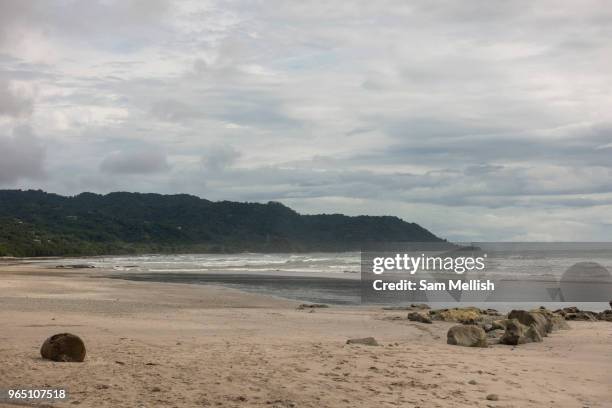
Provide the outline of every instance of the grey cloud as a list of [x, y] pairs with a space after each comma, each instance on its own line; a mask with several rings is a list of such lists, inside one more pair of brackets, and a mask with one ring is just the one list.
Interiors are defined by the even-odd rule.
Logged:
[[[608, 67], [612, 62], [612, 15], [605, 1], [557, 2], [494, 2], [479, 0], [466, 4], [449, 1], [358, 1], [348, 8], [344, 2], [248, 2], [174, 3], [142, 1], [0, 2], [0, 78], [38, 89], [35, 108], [24, 96], [0, 87], [1, 132], [27, 120], [47, 147], [49, 178], [39, 182], [24, 178], [45, 172], [16, 171], [21, 161], [1, 170], [6, 181], [73, 194], [87, 186], [103, 191], [128, 188], [144, 191], [196, 193], [211, 199], [282, 200], [308, 211], [383, 212], [396, 214], [435, 228], [440, 235], [487, 237], [527, 237], [521, 229], [568, 233], [577, 223], [584, 224], [583, 236], [609, 233], [597, 220], [610, 218], [612, 111], [607, 91], [612, 85]], [[464, 223], [473, 214], [494, 216], [497, 226]], [[14, 136], [1, 138], [2, 146], [17, 151]], [[112, 177], [108, 174], [144, 174], [148, 177]], [[47, 66], [40, 63], [39, 56], [53, 56]], [[6, 177], [13, 170], [22, 175]]]
[[32, 179], [39, 180], [45, 177], [44, 163], [45, 161], [45, 147], [40, 139], [34, 134], [30, 128], [26, 126], [22, 126], [14, 129], [11, 135], [6, 136], [0, 135], [0, 185], [10, 186], [19, 181], [25, 179]]
[[0, 77], [0, 117], [4, 115], [7, 116], [19, 117], [28, 116], [32, 113], [33, 107], [33, 100], [28, 96], [21, 93], [16, 89], [12, 87], [9, 81], [3, 80]]
[[142, 147], [140, 150], [114, 152], [104, 158], [100, 165], [101, 171], [113, 174], [148, 174], [168, 171], [169, 167], [165, 153], [155, 148]]
[[202, 116], [198, 110], [182, 102], [171, 99], [166, 99], [154, 103], [151, 108], [151, 113], [156, 117], [162, 120], [172, 122], [181, 122], [185, 120], [197, 118]]
[[241, 155], [240, 152], [235, 149], [231, 146], [225, 145], [216, 145], [208, 148], [206, 153], [202, 159], [205, 169], [209, 172], [217, 172], [222, 171], [233, 165]]
[[45, 0], [34, 0], [26, 2], [12, 1], [0, 1], [0, 41], [20, 41], [19, 37], [15, 35], [12, 30], [30, 30], [76, 42], [85, 41], [101, 48], [116, 50], [120, 52], [132, 51], [145, 45], [154, 38], [161, 38], [169, 33], [166, 27], [165, 20], [170, 4], [165, 0], [89, 1], [73, 1], [56, 3], [52, 6]]

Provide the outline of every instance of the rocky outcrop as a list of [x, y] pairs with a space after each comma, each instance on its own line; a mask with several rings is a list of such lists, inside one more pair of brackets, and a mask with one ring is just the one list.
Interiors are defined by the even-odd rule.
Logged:
[[504, 335], [505, 331], [505, 329], [503, 330], [499, 329], [496, 329], [486, 332], [487, 338], [500, 338]]
[[60, 333], [49, 337], [43, 344], [40, 351], [42, 357], [53, 361], [62, 362], [80, 362], [84, 361], [86, 354], [86, 349], [82, 340], [76, 335], [68, 333]]
[[560, 315], [564, 317], [565, 320], [580, 321], [598, 321], [599, 314], [595, 312], [589, 311], [583, 311], [578, 308], [574, 306], [572, 307], [568, 307], [561, 309], [552, 312]]
[[606, 310], [598, 314], [598, 319], [604, 321], [612, 322], [612, 310]]
[[411, 312], [407, 314], [407, 319], [411, 321], [419, 322], [429, 324], [433, 323], [430, 317], [424, 313], [420, 312]]
[[529, 326], [522, 324], [518, 319], [514, 318], [508, 320], [506, 323], [506, 328], [504, 333], [500, 340], [500, 343], [508, 345], [515, 345], [533, 342], [542, 342], [542, 337], [535, 325]]
[[492, 329], [495, 330], [505, 330], [508, 322], [510, 320], [506, 319], [502, 319], [498, 320], [494, 320], [491, 324], [492, 324]]
[[531, 313], [538, 313], [544, 316], [547, 321], [549, 331], [565, 330], [570, 328], [565, 319], [562, 315], [556, 313], [549, 310], [544, 307], [540, 307], [540, 308], [532, 310]]
[[458, 325], [450, 328], [447, 334], [447, 344], [470, 347], [488, 347], [486, 334], [482, 328], [474, 325]]
[[552, 331], [552, 323], [545, 317], [543, 313], [535, 312], [530, 312], [523, 310], [513, 310], [507, 315], [509, 320], [515, 319], [522, 324], [529, 327], [533, 327], [538, 333], [541, 337], [546, 337], [548, 333]]
[[474, 324], [482, 319], [482, 315], [481, 310], [475, 307], [467, 307], [465, 308], [457, 308], [447, 309], [431, 310], [430, 315], [433, 320], [439, 320], [449, 322], [454, 322], [466, 324]]

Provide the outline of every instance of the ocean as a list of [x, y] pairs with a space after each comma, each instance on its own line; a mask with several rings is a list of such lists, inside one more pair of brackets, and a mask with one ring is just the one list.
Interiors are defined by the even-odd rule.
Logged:
[[[362, 305], [361, 288], [361, 252], [339, 253], [262, 254], [256, 253], [228, 254], [155, 254], [131, 256], [112, 256], [77, 258], [70, 258], [51, 262], [66, 264], [88, 264], [100, 269], [101, 276], [127, 280], [209, 285], [213, 284], [266, 295], [309, 302], [345, 305]], [[584, 251], [565, 251], [543, 256], [512, 250], [493, 258], [492, 274], [499, 273], [519, 279], [560, 278], [571, 265], [584, 260]], [[495, 308], [503, 311], [515, 308], [530, 308], [542, 305], [552, 308], [575, 305], [582, 309], [599, 311], [609, 307], [607, 302], [508, 302], [469, 302], [470, 305]], [[589, 259], [608, 270], [612, 270], [612, 256], [608, 246], [602, 250], [589, 254]], [[433, 302], [432, 307], [454, 307], [466, 305], [466, 302], [443, 302]]]

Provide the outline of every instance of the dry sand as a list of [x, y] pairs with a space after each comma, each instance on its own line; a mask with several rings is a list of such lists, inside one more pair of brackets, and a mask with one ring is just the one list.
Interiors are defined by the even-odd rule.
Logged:
[[[552, 333], [543, 343], [475, 349], [446, 345], [446, 331], [452, 324], [437, 322], [431, 325], [388, 319], [405, 313], [358, 307], [333, 307], [313, 311], [296, 310], [297, 303], [211, 286], [133, 282], [100, 278], [104, 271], [47, 269], [33, 265], [4, 263], [0, 268], [0, 388], [45, 387], [68, 388], [70, 399], [52, 406], [115, 407], [489, 407], [612, 407], [612, 323], [571, 322], [572, 330]], [[39, 348], [46, 337], [65, 330], [83, 337], [89, 351], [85, 363], [56, 363], [40, 359]], [[378, 347], [345, 345], [347, 338], [375, 336], [382, 345]], [[488, 401], [487, 394], [498, 394], [499, 401]]]

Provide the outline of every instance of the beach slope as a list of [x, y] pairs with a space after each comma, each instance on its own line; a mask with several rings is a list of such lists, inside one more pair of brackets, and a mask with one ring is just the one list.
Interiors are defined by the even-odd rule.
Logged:
[[[426, 325], [405, 320], [405, 312], [361, 307], [334, 307], [310, 310], [297, 310], [298, 303], [214, 286], [134, 282], [103, 278], [105, 271], [51, 269], [21, 262], [0, 264], [0, 388], [67, 388], [70, 398], [52, 406], [117, 407], [443, 407], [608, 407], [612, 398], [612, 324], [605, 322], [571, 322], [572, 330], [554, 332], [541, 343], [476, 349], [446, 345], [446, 332], [452, 324], [442, 322]], [[47, 336], [65, 331], [79, 335], [85, 342], [88, 354], [84, 363], [57, 363], [40, 359], [39, 348]], [[346, 345], [346, 339], [375, 336], [380, 346]], [[498, 400], [486, 399], [494, 393]]]

